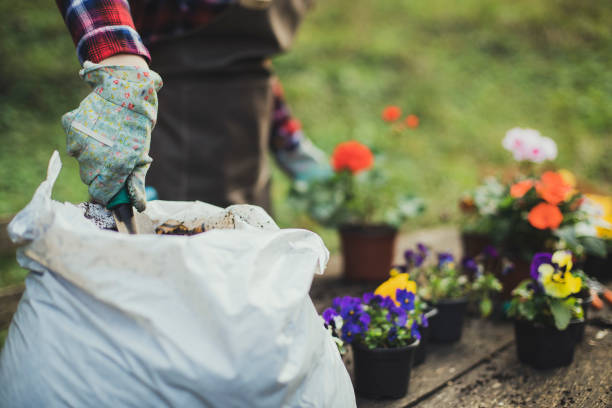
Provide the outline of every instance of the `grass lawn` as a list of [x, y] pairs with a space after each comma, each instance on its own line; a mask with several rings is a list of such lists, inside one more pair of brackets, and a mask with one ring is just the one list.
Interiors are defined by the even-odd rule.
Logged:
[[[428, 212], [406, 228], [456, 221], [458, 214], [456, 203], [462, 192], [476, 185], [483, 175], [499, 173], [512, 164], [511, 156], [500, 147], [505, 131], [516, 126], [533, 127], [556, 140], [559, 146], [558, 165], [572, 170], [603, 191], [612, 191], [612, 3], [608, 1], [559, 0], [494, 2], [484, 0], [374, 1], [320, 1], [304, 24], [292, 52], [276, 59], [276, 67], [296, 116], [300, 118], [308, 135], [329, 153], [340, 140], [357, 139], [389, 150], [388, 160], [396, 177], [390, 187], [413, 191], [427, 199]], [[77, 77], [78, 66], [72, 42], [52, 1], [32, 0], [25, 2], [0, 2], [0, 140], [0, 214], [13, 214], [25, 205], [42, 179], [52, 150], [58, 149], [65, 165], [55, 190], [56, 200], [85, 201], [87, 190], [80, 182], [76, 162], [65, 154], [64, 135], [59, 123], [60, 115], [76, 106], [88, 90]], [[277, 219], [282, 226], [305, 226], [318, 230], [332, 249], [337, 247], [335, 233], [318, 228], [292, 211], [283, 200], [289, 181], [277, 173], [274, 196]], [[394, 137], [380, 120], [380, 111], [387, 104], [396, 104], [421, 118], [420, 128]], [[13, 263], [2, 261], [0, 275], [20, 278]]]

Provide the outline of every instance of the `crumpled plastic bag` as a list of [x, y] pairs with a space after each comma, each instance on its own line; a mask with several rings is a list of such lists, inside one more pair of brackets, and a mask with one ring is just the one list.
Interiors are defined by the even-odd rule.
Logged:
[[319, 236], [306, 230], [280, 229], [260, 207], [241, 205], [223, 209], [200, 202], [151, 202], [145, 213], [158, 225], [169, 219], [184, 221], [207, 219], [212, 230], [193, 236], [127, 235], [98, 229], [75, 205], [51, 200], [51, 190], [62, 166], [56, 151], [50, 161], [47, 180], [40, 185], [31, 201], [8, 225], [12, 240], [23, 245], [18, 251], [18, 263], [31, 271], [26, 280], [26, 290], [13, 319], [0, 359], [0, 401], [14, 407], [70, 406], [89, 407], [355, 407], [355, 399], [351, 382], [334, 342], [316, 312], [308, 293], [314, 273], [322, 273], [330, 256]]

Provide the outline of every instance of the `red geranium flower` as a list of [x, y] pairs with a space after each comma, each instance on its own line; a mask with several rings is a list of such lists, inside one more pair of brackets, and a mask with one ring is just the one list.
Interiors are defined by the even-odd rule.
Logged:
[[533, 187], [534, 183], [532, 180], [524, 180], [519, 182], [518, 182], [511, 186], [510, 193], [510, 195], [514, 198], [520, 198], [522, 197]]
[[542, 199], [551, 204], [556, 205], [564, 201], [569, 193], [573, 189], [570, 185], [566, 183], [560, 173], [548, 171], [542, 175], [540, 180], [536, 185], [536, 190]]
[[371, 150], [366, 146], [356, 141], [349, 141], [338, 144], [332, 155], [332, 165], [335, 171], [349, 170], [354, 174], [372, 167], [374, 160]]
[[563, 219], [563, 215], [557, 206], [548, 203], [542, 202], [532, 208], [528, 215], [528, 222], [535, 228], [543, 230], [548, 228], [555, 229], [559, 227]]
[[391, 122], [397, 121], [401, 116], [401, 110], [398, 106], [390, 105], [392, 106], [388, 106], [383, 110], [382, 114], [382, 118], [384, 121]]
[[419, 124], [419, 120], [418, 116], [414, 115], [415, 114], [411, 114], [407, 116], [405, 120], [405, 124], [410, 128], [417, 128]]

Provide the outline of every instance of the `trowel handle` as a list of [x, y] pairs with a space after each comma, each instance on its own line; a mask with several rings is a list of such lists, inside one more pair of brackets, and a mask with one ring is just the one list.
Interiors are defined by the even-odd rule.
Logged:
[[134, 221], [134, 213], [130, 198], [126, 187], [124, 185], [121, 190], [115, 195], [107, 205], [108, 209], [112, 210], [114, 215], [118, 231], [120, 232], [132, 234], [137, 234], [137, 232]]

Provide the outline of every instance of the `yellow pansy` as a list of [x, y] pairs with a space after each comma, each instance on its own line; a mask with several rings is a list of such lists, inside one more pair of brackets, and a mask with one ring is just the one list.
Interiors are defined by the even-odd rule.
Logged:
[[542, 264], [538, 269], [540, 276], [540, 280], [546, 294], [558, 298], [565, 298], [572, 294], [579, 292], [582, 286], [581, 278], [573, 276], [570, 272], [556, 272], [553, 266], [549, 264]]
[[553, 253], [552, 262], [558, 265], [560, 269], [567, 272], [571, 271], [573, 265], [572, 260], [572, 256], [571, 252], [567, 251], [557, 251]]
[[410, 292], [416, 293], [417, 286], [415, 282], [410, 280], [408, 273], [398, 273], [391, 277], [380, 285], [375, 291], [374, 293], [383, 297], [387, 296], [391, 298], [399, 305], [396, 299], [396, 293], [397, 289], [402, 289], [406, 290]]

